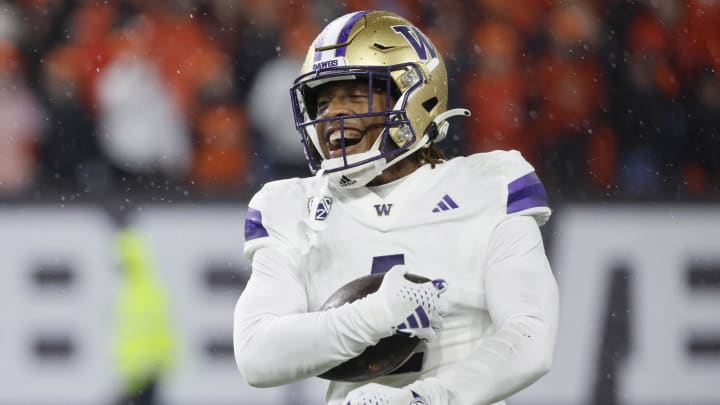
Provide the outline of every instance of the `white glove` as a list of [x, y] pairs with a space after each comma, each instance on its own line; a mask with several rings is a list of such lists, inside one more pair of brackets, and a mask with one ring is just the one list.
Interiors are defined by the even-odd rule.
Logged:
[[420, 395], [406, 388], [396, 388], [374, 383], [370, 383], [355, 389], [349, 392], [345, 399], [344, 405], [429, 405], [429, 403]]
[[443, 326], [442, 319], [447, 313], [446, 304], [441, 295], [447, 288], [447, 284], [443, 278], [423, 283], [416, 283], [409, 280], [404, 277], [407, 271], [402, 264], [394, 267], [386, 273], [378, 290], [374, 294], [382, 299], [386, 308], [390, 314], [390, 327], [392, 333], [404, 333], [426, 340], [433, 339]]

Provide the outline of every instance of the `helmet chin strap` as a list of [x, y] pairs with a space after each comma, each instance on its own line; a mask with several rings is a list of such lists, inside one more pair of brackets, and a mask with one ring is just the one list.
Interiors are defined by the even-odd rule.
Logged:
[[[360, 166], [340, 171], [327, 174], [330, 183], [341, 189], [359, 188], [364, 186], [387, 169], [431, 142], [436, 143], [444, 139], [447, 135], [449, 127], [448, 118], [455, 116], [471, 116], [470, 110], [460, 108], [445, 111], [437, 116], [433, 121], [439, 130], [437, 135], [433, 140], [426, 132], [415, 145], [394, 158], [389, 162], [382, 158], [372, 161]], [[368, 151], [351, 155], [345, 157], [348, 163], [356, 162], [373, 157], [380, 143], [382, 136], [378, 137]], [[342, 157], [325, 160], [321, 163], [321, 167], [326, 170], [332, 167], [342, 163]]]
[[328, 189], [329, 178], [324, 175], [324, 169], [320, 168], [316, 173], [314, 179], [314, 193], [308, 208], [308, 217], [303, 219], [300, 223], [300, 227], [304, 238], [301, 240], [300, 253], [306, 256], [317, 243], [318, 235], [325, 227], [325, 223], [316, 219], [316, 213], [326, 194]]

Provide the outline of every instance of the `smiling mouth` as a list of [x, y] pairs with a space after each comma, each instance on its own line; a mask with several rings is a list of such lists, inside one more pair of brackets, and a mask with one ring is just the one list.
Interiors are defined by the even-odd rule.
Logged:
[[[344, 133], [345, 155], [356, 153], [356, 147], [362, 140], [365, 134], [355, 129], [349, 129], [345, 128]], [[341, 134], [341, 130], [336, 130], [329, 134], [327, 142], [328, 151], [331, 158], [339, 157], [343, 155], [343, 137]]]

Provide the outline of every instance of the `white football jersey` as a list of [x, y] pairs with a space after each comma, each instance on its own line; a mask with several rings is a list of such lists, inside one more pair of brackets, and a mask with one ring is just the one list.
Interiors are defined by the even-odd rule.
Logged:
[[[319, 188], [316, 178], [290, 179], [268, 183], [250, 201], [246, 226], [245, 254], [250, 260], [259, 247], [274, 245], [292, 253], [299, 264], [295, 276], [307, 295], [308, 311], [316, 311], [334, 291], [353, 279], [373, 273], [385, 272], [395, 265], [404, 264], [409, 272], [433, 279], [444, 278], [449, 288], [444, 294], [449, 310], [439, 337], [420, 347], [413, 366], [404, 367], [409, 371], [378, 378], [375, 382], [397, 386], [402, 386], [432, 373], [440, 367], [466, 358], [481, 337], [494, 331], [485, 301], [484, 276], [488, 240], [495, 227], [508, 216], [531, 215], [542, 225], [550, 216], [544, 189], [533, 169], [516, 151], [496, 151], [455, 158], [435, 166], [425, 165], [391, 185], [388, 193], [378, 193], [367, 187], [343, 190], [326, 187], [322, 195], [317, 195]], [[348, 392], [361, 384], [332, 382], [328, 394], [329, 403], [340, 403]]]

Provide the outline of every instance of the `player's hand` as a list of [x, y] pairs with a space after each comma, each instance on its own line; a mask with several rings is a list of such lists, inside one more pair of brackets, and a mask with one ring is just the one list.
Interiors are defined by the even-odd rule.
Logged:
[[396, 388], [374, 383], [370, 383], [355, 389], [348, 393], [345, 400], [344, 405], [429, 405], [429, 403], [420, 395], [406, 388]]
[[447, 314], [446, 304], [440, 295], [448, 288], [445, 280], [439, 279], [422, 283], [416, 283], [404, 278], [407, 271], [404, 266], [398, 265], [386, 273], [380, 286], [375, 294], [382, 298], [386, 307], [390, 313], [391, 321], [391, 332], [396, 333], [405, 333], [426, 340], [433, 339], [443, 326], [443, 317]]

